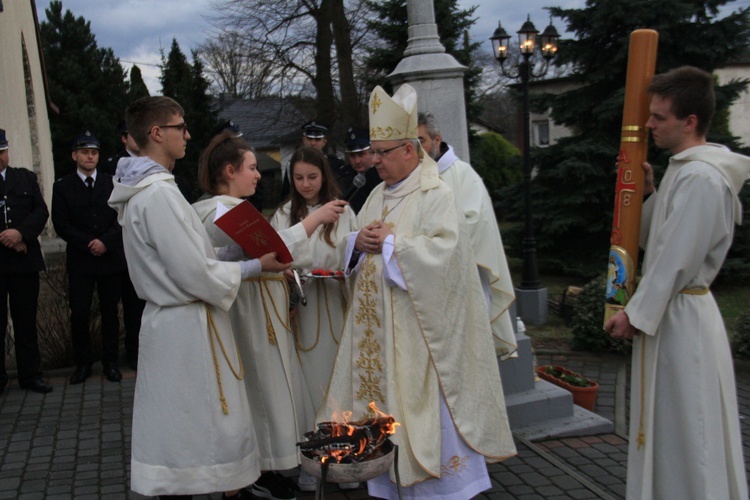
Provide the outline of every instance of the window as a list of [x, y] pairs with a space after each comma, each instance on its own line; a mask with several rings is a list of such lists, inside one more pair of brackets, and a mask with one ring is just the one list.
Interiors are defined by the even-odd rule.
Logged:
[[548, 119], [543, 121], [537, 121], [533, 123], [533, 141], [535, 146], [540, 147], [546, 147], [550, 145], [549, 138], [549, 123]]

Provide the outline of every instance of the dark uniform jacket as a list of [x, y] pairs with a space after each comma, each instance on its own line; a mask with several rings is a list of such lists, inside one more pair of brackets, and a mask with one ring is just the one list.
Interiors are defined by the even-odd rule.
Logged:
[[341, 190], [342, 196], [347, 192], [352, 185], [352, 182], [357, 173], [350, 165], [334, 155], [327, 155], [328, 160], [332, 173], [338, 184]]
[[364, 186], [357, 190], [349, 202], [351, 208], [356, 215], [360, 211], [373, 189], [382, 182], [382, 181], [375, 167], [370, 167], [365, 173], [366, 182]]
[[[117, 213], [107, 203], [113, 189], [112, 176], [98, 172], [92, 193], [89, 197], [88, 189], [78, 175], [74, 173], [57, 181], [53, 187], [52, 210], [52, 221], [56, 232], [67, 244], [67, 269], [69, 273], [92, 274], [102, 275], [120, 272], [126, 269], [122, 240], [122, 232], [117, 220]], [[94, 239], [100, 239], [108, 250], [102, 255], [97, 257], [91, 254], [87, 244]]]
[[116, 170], [117, 165], [120, 159], [124, 157], [131, 157], [127, 150], [123, 148], [114, 155], [108, 157], [97, 165], [97, 170], [98, 174], [104, 173], [114, 177]]
[[44, 200], [38, 183], [36, 174], [24, 168], [6, 167], [4, 205], [0, 210], [0, 232], [10, 228], [18, 230], [21, 234], [27, 249], [27, 253], [19, 253], [0, 244], [0, 272], [7, 273], [13, 273], [43, 271], [45, 266], [38, 238], [45, 226], [49, 215], [48, 209]]

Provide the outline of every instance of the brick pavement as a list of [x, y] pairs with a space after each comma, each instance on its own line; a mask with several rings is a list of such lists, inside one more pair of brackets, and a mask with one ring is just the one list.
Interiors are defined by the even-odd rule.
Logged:
[[[135, 374], [125, 369], [122, 383], [110, 383], [96, 372], [84, 385], [71, 386], [67, 384], [68, 369], [49, 378], [56, 390], [46, 396], [20, 390], [13, 379], [0, 398], [0, 499], [144, 499], [128, 489], [131, 421]], [[627, 414], [627, 358], [614, 356], [596, 356], [573, 353], [538, 353], [538, 364], [561, 364], [601, 383], [596, 412], [615, 422], [616, 433], [606, 435], [549, 440], [533, 443], [517, 437], [518, 456], [489, 466], [493, 487], [477, 497], [481, 499], [615, 499], [624, 497], [627, 451], [625, 434]], [[750, 369], [747, 364], [737, 363], [738, 394], [746, 464], [750, 464], [750, 384]], [[326, 498], [350, 500], [368, 498], [366, 488], [341, 492], [335, 484], [326, 485]], [[195, 496], [196, 500], [219, 499], [220, 495]], [[298, 499], [311, 499], [316, 496], [312, 493], [298, 493]]]

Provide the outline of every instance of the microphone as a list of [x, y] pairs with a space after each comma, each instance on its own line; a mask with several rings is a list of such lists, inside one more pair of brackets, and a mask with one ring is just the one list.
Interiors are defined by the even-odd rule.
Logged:
[[353, 179], [351, 187], [347, 191], [341, 199], [348, 202], [351, 200], [358, 190], [366, 184], [366, 177], [362, 173], [358, 173]]

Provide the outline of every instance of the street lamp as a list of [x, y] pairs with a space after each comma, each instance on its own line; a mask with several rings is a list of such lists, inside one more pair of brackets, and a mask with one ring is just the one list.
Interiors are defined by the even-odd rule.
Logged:
[[[523, 143], [525, 206], [525, 234], [523, 240], [523, 265], [522, 280], [518, 288], [523, 293], [519, 294], [519, 311], [524, 318], [522, 296], [524, 291], [544, 291], [542, 298], [537, 294], [532, 307], [527, 309], [527, 315], [533, 320], [534, 313], [528, 309], [544, 310], [540, 323], [546, 322], [546, 291], [540, 281], [536, 256], [537, 252], [533, 229], [531, 201], [530, 123], [529, 82], [532, 77], [539, 78], [546, 75], [550, 60], [556, 55], [558, 41], [560, 37], [554, 26], [550, 23], [541, 35], [541, 43], [537, 43], [539, 33], [527, 15], [527, 20], [517, 33], [521, 58], [515, 71], [506, 68], [504, 64], [508, 58], [510, 37], [500, 24], [490, 39], [492, 43], [494, 57], [498, 60], [502, 72], [506, 77], [521, 80], [523, 95]], [[541, 56], [541, 61], [534, 55], [537, 51]]]

